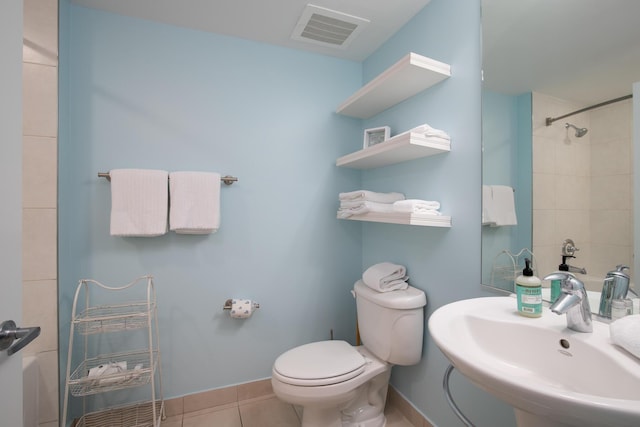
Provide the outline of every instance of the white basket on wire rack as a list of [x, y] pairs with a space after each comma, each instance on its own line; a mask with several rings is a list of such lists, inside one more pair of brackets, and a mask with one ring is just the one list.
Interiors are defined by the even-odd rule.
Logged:
[[516, 279], [522, 272], [525, 267], [525, 258], [529, 258], [531, 262], [530, 266], [536, 276], [538, 276], [537, 271], [537, 262], [535, 256], [532, 251], [527, 248], [523, 248], [519, 252], [515, 254], [508, 250], [504, 250], [497, 254], [493, 262], [491, 273], [491, 286], [515, 292], [515, 283]]

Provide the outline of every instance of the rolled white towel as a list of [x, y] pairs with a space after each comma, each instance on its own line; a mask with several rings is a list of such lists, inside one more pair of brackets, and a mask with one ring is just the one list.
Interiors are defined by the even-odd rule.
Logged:
[[379, 292], [387, 292], [397, 290], [402, 290], [408, 288], [406, 269], [404, 266], [387, 262], [382, 262], [369, 267], [363, 274], [362, 280], [365, 285]]
[[615, 321], [610, 324], [610, 338], [613, 343], [621, 347], [636, 357], [640, 359], [640, 315], [629, 315]]
[[338, 218], [347, 218], [354, 215], [359, 215], [371, 212], [387, 213], [394, 212], [393, 205], [389, 203], [382, 203], [366, 201], [342, 201], [338, 210]]
[[339, 194], [339, 201], [369, 201], [383, 203], [392, 203], [396, 201], [405, 199], [404, 194], [395, 192], [385, 193], [379, 193], [366, 190], [359, 190], [355, 191], [349, 192]]
[[423, 213], [437, 215], [441, 215], [438, 211], [440, 208], [440, 203], [437, 201], [429, 201], [417, 199], [408, 199], [404, 200], [393, 202], [393, 207], [394, 211], [398, 212], [419, 213]]

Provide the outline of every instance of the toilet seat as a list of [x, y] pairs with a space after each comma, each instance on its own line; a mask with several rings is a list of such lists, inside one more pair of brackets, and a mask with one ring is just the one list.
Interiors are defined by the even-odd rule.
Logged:
[[346, 381], [358, 376], [365, 370], [366, 360], [355, 348], [345, 341], [333, 340], [306, 344], [287, 351], [277, 358], [274, 364], [274, 374], [277, 374], [279, 380], [287, 384], [305, 386], [319, 386], [335, 384]]

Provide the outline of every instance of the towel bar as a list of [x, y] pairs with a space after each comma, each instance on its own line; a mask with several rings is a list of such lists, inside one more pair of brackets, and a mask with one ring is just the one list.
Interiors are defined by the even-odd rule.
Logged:
[[[228, 175], [224, 175], [220, 179], [224, 184], [229, 185], [233, 184], [233, 182], [237, 182], [239, 178], [232, 176]], [[107, 172], [98, 172], [98, 177], [105, 178], [109, 181], [111, 180], [110, 178], [110, 174]]]

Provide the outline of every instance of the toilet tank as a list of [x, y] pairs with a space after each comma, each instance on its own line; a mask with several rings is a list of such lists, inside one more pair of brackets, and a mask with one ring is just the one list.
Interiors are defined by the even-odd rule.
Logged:
[[357, 281], [354, 287], [356, 302], [359, 332], [363, 345], [379, 358], [392, 364], [401, 365], [413, 365], [419, 362], [421, 358], [424, 329], [424, 307], [426, 303], [426, 297], [423, 291], [410, 286], [405, 290], [398, 290], [387, 292], [378, 292], [366, 286], [362, 281]]

